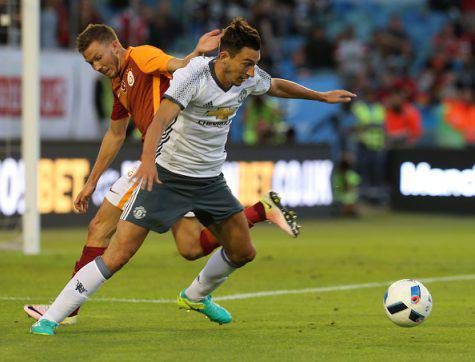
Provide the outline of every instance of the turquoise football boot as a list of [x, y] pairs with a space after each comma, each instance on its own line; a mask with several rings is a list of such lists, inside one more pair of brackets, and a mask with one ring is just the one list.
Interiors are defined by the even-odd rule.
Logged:
[[183, 309], [196, 311], [200, 313], [205, 315], [211, 321], [220, 324], [226, 324], [232, 322], [232, 316], [227, 310], [216, 303], [212, 301], [211, 296], [208, 296], [202, 300], [197, 302], [192, 301], [185, 295], [185, 288], [179, 295], [177, 299], [177, 303], [180, 308]]
[[58, 326], [58, 324], [52, 321], [46, 319], [42, 319], [33, 324], [30, 330], [32, 334], [45, 335], [55, 335], [54, 329], [55, 330]]

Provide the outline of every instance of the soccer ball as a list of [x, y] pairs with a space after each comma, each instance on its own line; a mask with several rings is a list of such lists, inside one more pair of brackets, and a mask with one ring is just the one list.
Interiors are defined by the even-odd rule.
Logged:
[[413, 327], [422, 323], [430, 314], [432, 307], [432, 298], [427, 288], [421, 283], [416, 280], [410, 279], [404, 279], [393, 283], [388, 289], [384, 297], [384, 305], [385, 311], [389, 319], [396, 324], [402, 327]]

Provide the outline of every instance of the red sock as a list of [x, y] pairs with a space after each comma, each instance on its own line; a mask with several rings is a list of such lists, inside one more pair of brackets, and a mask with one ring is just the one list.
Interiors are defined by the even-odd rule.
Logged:
[[206, 228], [207, 229], [203, 229], [200, 235], [200, 244], [202, 248], [203, 252], [203, 255], [208, 255], [214, 250], [218, 247], [220, 246], [219, 242], [210, 230]]
[[[76, 262], [73, 272], [73, 276], [84, 266], [94, 260], [96, 257], [101, 255], [105, 252], [106, 248], [98, 247], [92, 247], [84, 246], [80, 259]], [[69, 316], [70, 317], [74, 316], [78, 314], [79, 308], [76, 309], [76, 310], [72, 312]]]
[[[265, 212], [264, 207], [260, 201], [252, 206], [245, 208], [244, 212], [248, 222], [249, 228], [253, 227], [255, 223], [261, 222], [266, 220]], [[200, 235], [200, 244], [203, 251], [203, 255], [208, 255], [214, 250], [220, 246], [220, 244], [212, 232], [208, 229], [203, 229]]]
[[244, 213], [248, 221], [249, 227], [253, 227], [255, 223], [261, 222], [266, 220], [266, 218], [264, 206], [261, 202], [257, 202], [257, 203], [244, 209]]

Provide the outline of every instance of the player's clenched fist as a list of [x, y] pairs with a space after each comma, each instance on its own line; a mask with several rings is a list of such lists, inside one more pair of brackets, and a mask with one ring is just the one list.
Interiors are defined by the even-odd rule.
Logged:
[[143, 189], [147, 189], [148, 191], [152, 191], [154, 181], [155, 183], [161, 183], [159, 179], [155, 162], [152, 158], [152, 160], [143, 159], [142, 162], [132, 178], [135, 182], [140, 183], [140, 187]]
[[95, 186], [88, 183], [86, 183], [76, 198], [74, 202], [74, 206], [75, 212], [80, 213], [86, 213], [88, 209], [88, 206], [89, 200], [91, 196], [95, 189]]

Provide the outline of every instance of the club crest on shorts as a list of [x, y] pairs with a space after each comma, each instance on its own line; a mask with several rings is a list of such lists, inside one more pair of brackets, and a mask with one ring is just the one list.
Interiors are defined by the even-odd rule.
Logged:
[[146, 209], [142, 206], [137, 206], [133, 211], [133, 216], [137, 219], [143, 219], [146, 215]]
[[132, 70], [129, 70], [127, 74], [127, 81], [129, 86], [132, 87], [135, 81], [134, 74], [133, 76]]

